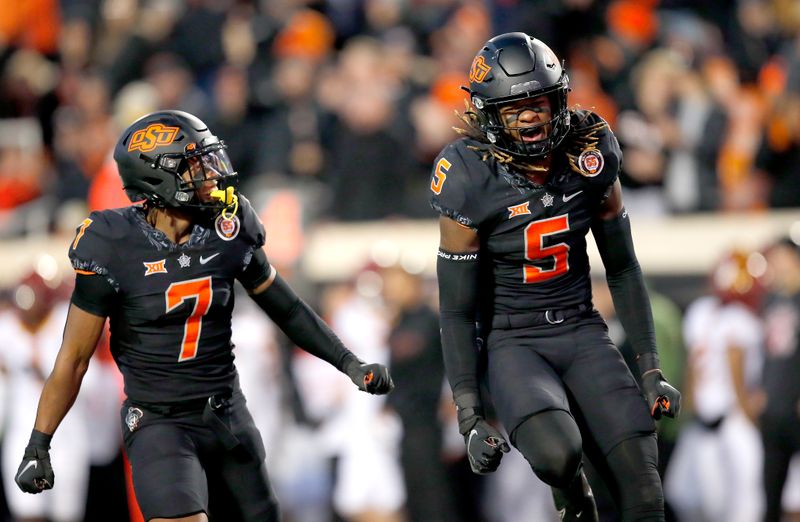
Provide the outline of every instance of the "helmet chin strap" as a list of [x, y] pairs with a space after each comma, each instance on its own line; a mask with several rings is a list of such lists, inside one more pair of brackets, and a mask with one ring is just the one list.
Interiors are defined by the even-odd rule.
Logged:
[[[236, 214], [238, 210], [238, 195], [235, 194], [234, 187], [230, 186], [223, 190], [219, 189], [213, 190], [210, 194], [211, 197], [221, 202], [225, 205], [221, 213], [224, 219], [232, 219]], [[231, 212], [229, 217], [225, 212], [232, 208]]]

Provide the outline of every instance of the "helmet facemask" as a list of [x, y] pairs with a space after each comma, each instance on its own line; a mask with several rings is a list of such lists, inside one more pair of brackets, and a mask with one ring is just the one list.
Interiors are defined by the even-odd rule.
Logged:
[[214, 137], [206, 138], [199, 144], [189, 143], [183, 153], [168, 153], [160, 154], [151, 160], [151, 167], [170, 173], [175, 181], [175, 188], [173, 197], [168, 201], [152, 196], [148, 198], [155, 205], [199, 211], [204, 215], [215, 215], [238, 203], [236, 193], [238, 182], [238, 175], [233, 169], [223, 142]]
[[[547, 155], [561, 143], [570, 129], [570, 116], [567, 105], [568, 80], [564, 72], [563, 80], [548, 90], [536, 91], [515, 96], [487, 100], [477, 96], [472, 96], [472, 102], [478, 115], [482, 130], [493, 147], [513, 156], [528, 159]], [[549, 101], [551, 118], [531, 125], [509, 127], [500, 111], [511, 103], [520, 104], [519, 113], [527, 107], [521, 100], [533, 100], [545, 95]], [[529, 138], [538, 133], [544, 127], [547, 136], [534, 140]], [[531, 106], [536, 106], [532, 101]]]

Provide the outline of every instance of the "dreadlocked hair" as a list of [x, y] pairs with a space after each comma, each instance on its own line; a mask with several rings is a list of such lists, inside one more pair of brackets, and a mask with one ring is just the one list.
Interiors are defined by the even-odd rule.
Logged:
[[[584, 150], [595, 148], [601, 137], [602, 132], [608, 128], [607, 122], [601, 118], [599, 122], [589, 125], [583, 125], [592, 112], [588, 111], [581, 111], [583, 113], [576, 125], [572, 127], [565, 140], [564, 149], [569, 163], [572, 170], [578, 174], [583, 175], [587, 174], [579, 168], [577, 163], [578, 157]], [[578, 113], [579, 107], [577, 106], [569, 111], [571, 116]]]
[[454, 111], [455, 116], [464, 124], [464, 127], [452, 127], [453, 130], [460, 135], [470, 138], [483, 144], [482, 146], [468, 146], [467, 148], [481, 153], [482, 160], [485, 161], [492, 155], [500, 164], [507, 164], [512, 162], [514, 158], [509, 154], [503, 152], [493, 147], [481, 128], [477, 113], [471, 109], [469, 103], [465, 98], [464, 103], [465, 107], [464, 112]]
[[[591, 125], [583, 125], [590, 115], [590, 111], [581, 111], [583, 114], [577, 124], [573, 125], [565, 139], [564, 147], [568, 161], [572, 170], [581, 175], [586, 174], [578, 167], [577, 160], [582, 151], [586, 149], [595, 148], [600, 139], [602, 131], [608, 127], [607, 123], [603, 120]], [[480, 146], [468, 146], [469, 149], [481, 152], [483, 162], [491, 156], [495, 158], [499, 164], [508, 164], [514, 161], [514, 156], [494, 148], [481, 128], [477, 113], [471, 109], [468, 101], [464, 100], [465, 108], [463, 112], [454, 111], [456, 117], [463, 123], [463, 127], [451, 127], [458, 134], [484, 144]], [[531, 170], [538, 171], [547, 170], [543, 166], [532, 164], [525, 166]], [[576, 106], [569, 110], [570, 118], [578, 113], [580, 107]]]

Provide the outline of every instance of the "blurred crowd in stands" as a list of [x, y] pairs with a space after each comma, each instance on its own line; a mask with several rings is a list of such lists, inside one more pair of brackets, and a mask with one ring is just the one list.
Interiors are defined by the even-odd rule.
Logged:
[[800, 8], [792, 0], [556, 0], [545, 2], [456, 0], [29, 0], [4, 3], [0, 18], [0, 228], [4, 237], [62, 227], [76, 204], [97, 208], [126, 204], [108, 154], [118, 132], [139, 115], [161, 108], [179, 108], [198, 115], [228, 143], [230, 156], [249, 192], [288, 186], [302, 193], [304, 219], [347, 221], [403, 217], [430, 217], [425, 195], [430, 161], [453, 135], [453, 109], [463, 109], [465, 74], [477, 48], [494, 33], [523, 30], [549, 43], [565, 61], [572, 81], [571, 104], [593, 109], [609, 121], [623, 145], [626, 201], [633, 212], [662, 214], [794, 206], [800, 204], [797, 167], [800, 160]]
[[[635, 216], [800, 207], [800, 3], [790, 0], [144, 0], [2, 0], [0, 10], [0, 239], [71, 236], [87, 211], [127, 205], [110, 153], [119, 132], [139, 116], [166, 107], [198, 114], [226, 143], [243, 191], [259, 210], [267, 228], [269, 257], [360, 357], [390, 364], [398, 388], [384, 402], [355, 393], [346, 377], [297, 350], [257, 311], [240, 298], [233, 330], [241, 381], [269, 451], [268, 463], [287, 522], [506, 522], [555, 520], [549, 491], [531, 475], [526, 462], [512, 450], [494, 476], [470, 475], [445, 385], [438, 338], [435, 283], [391, 266], [369, 266], [350, 280], [318, 289], [298, 269], [304, 229], [317, 223], [434, 218], [427, 202], [430, 162], [453, 136], [454, 110], [463, 110], [467, 70], [477, 49], [493, 34], [521, 30], [544, 40], [564, 59], [571, 79], [570, 104], [593, 109], [609, 121], [624, 148], [623, 182], [626, 205]], [[771, 442], [767, 460], [787, 464], [800, 439], [758, 422], [769, 403], [761, 389], [761, 367], [797, 365], [795, 315], [769, 315], [775, 334], [767, 335], [761, 307], [736, 301], [731, 338], [710, 342], [703, 335], [723, 329], [715, 307], [730, 306], [730, 296], [688, 307], [653, 292], [664, 369], [689, 402], [682, 424], [662, 433], [662, 463], [673, 521], [779, 521], [765, 516], [760, 435]], [[58, 277], [58, 261], [42, 259], [28, 278], [8, 289], [0, 309], [3, 440], [0, 469], [14, 520], [124, 520], [127, 515], [123, 458], [119, 452], [119, 380], [106, 351], [100, 350], [90, 382], [73, 412], [74, 436], [59, 432], [52, 453], [73, 458], [74, 477], [56, 461], [57, 485], [53, 492], [16, 501], [10, 472], [30, 428], [38, 390], [58, 347], [71, 281]], [[769, 257], [788, 278], [794, 268], [777, 247], [745, 262], [744, 271], [779, 295], [796, 283], [763, 279]], [[799, 425], [800, 405], [787, 400], [786, 411], [773, 412], [770, 426]], [[785, 509], [800, 513], [800, 475], [786, 487]], [[715, 442], [730, 411], [737, 413], [734, 442]], [[595, 302], [625, 345], [599, 284]], [[680, 448], [683, 433], [692, 433], [706, 461]], [[679, 466], [668, 471], [673, 448]]]

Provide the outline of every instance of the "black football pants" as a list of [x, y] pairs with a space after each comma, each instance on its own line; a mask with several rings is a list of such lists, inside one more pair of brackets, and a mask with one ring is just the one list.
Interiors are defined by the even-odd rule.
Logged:
[[[591, 456], [592, 463], [600, 470], [617, 504], [624, 522], [643, 521], [664, 522], [663, 492], [657, 466], [657, 447], [655, 434], [637, 436], [624, 440], [604, 456], [588, 440], [587, 451]], [[583, 454], [583, 441], [576, 421], [568, 412], [561, 410], [548, 410], [534, 415], [526, 420], [511, 434], [511, 442], [524, 456], [540, 479], [555, 488], [566, 488], [576, 477], [579, 471]]]
[[[206, 410], [167, 415], [155, 412], [126, 401], [122, 409], [125, 448], [132, 468], [134, 488], [139, 505], [146, 520], [154, 518], [176, 518], [202, 512], [207, 513], [211, 521], [240, 522], [279, 522], [278, 505], [267, 475], [263, 443], [241, 393], [237, 390], [226, 406], [214, 412]], [[125, 422], [130, 408], [137, 408], [142, 414], [134, 427]], [[208, 418], [209, 414], [217, 416], [213, 423]]]
[[788, 473], [791, 460], [794, 454], [800, 451], [800, 425], [797, 421], [797, 417], [791, 413], [786, 415], [764, 415], [760, 420], [761, 433], [764, 444], [764, 487], [766, 499], [766, 508], [765, 521], [777, 521], [781, 519], [782, 509], [782, 496]]

